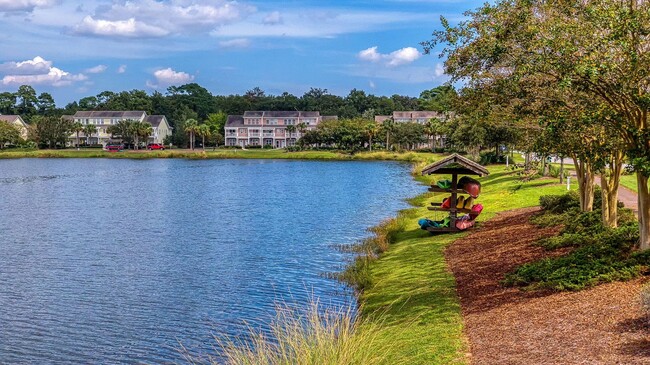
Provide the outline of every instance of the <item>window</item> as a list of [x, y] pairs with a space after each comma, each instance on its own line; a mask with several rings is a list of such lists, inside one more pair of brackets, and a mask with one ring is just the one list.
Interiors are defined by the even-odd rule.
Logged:
[[295, 123], [295, 119], [284, 119], [284, 124], [287, 125], [294, 125]]

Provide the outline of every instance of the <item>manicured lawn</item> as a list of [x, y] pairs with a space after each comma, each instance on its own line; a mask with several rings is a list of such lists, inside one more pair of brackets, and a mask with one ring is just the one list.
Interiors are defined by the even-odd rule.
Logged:
[[[436, 214], [445, 214], [428, 211], [425, 207], [432, 201], [440, 201], [445, 195], [441, 193], [427, 193], [413, 200], [415, 208], [401, 212], [397, 219], [405, 220], [406, 228], [397, 235], [396, 242], [377, 260], [370, 265], [373, 285], [361, 295], [362, 314], [381, 324], [380, 337], [384, 344], [392, 349], [390, 363], [397, 364], [463, 364], [467, 362], [465, 356], [467, 349], [463, 335], [463, 325], [458, 298], [455, 291], [455, 282], [445, 263], [444, 248], [465, 233], [432, 236], [418, 227], [417, 220], [422, 217], [437, 218]], [[479, 220], [485, 221], [500, 211], [538, 205], [540, 195], [564, 193], [567, 186], [557, 184], [557, 179], [543, 179], [522, 183], [517, 175], [503, 166], [490, 167], [491, 175], [482, 179], [482, 193], [477, 201], [485, 206]], [[420, 177], [423, 182], [431, 181], [431, 177]]]
[[635, 173], [630, 175], [625, 175], [621, 176], [621, 179], [620, 184], [625, 187], [633, 191], [638, 193], [638, 190], [636, 177]]

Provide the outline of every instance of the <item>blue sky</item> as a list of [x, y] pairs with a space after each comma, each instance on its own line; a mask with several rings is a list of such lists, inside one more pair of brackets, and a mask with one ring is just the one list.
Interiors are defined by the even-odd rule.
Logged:
[[464, 11], [478, 6], [479, 2], [458, 0], [328, 1], [291, 1], [151, 0], [77, 1], [55, 0], [0, 0], [0, 91], [16, 91], [21, 84], [30, 84], [39, 92], [51, 92], [59, 107], [85, 96], [95, 95], [105, 90], [117, 91], [137, 89], [164, 92], [168, 86], [196, 82], [215, 94], [240, 94], [259, 85], [268, 94], [280, 94], [285, 91], [300, 96], [311, 87], [324, 88], [337, 95], [346, 95], [353, 87], [377, 95], [398, 94], [416, 96], [423, 90], [437, 86], [446, 81], [441, 60], [435, 55], [423, 55], [419, 42], [429, 39], [432, 31], [440, 27], [439, 16], [443, 15], [455, 24]]

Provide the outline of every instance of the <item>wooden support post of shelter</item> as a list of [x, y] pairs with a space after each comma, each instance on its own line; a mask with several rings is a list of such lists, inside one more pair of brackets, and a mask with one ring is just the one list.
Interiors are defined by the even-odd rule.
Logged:
[[422, 171], [422, 175], [441, 174], [451, 174], [451, 189], [443, 189], [433, 184], [429, 191], [438, 192], [446, 192], [451, 194], [450, 208], [443, 208], [439, 206], [428, 207], [429, 210], [441, 211], [445, 211], [449, 212], [450, 222], [449, 227], [440, 228], [434, 227], [426, 228], [432, 232], [454, 232], [460, 230], [456, 228], [456, 220], [458, 212], [465, 213], [469, 213], [468, 209], [457, 208], [457, 194], [467, 194], [467, 192], [458, 188], [458, 175], [476, 175], [480, 177], [489, 175], [489, 171], [483, 166], [455, 153], [443, 159], [427, 166]]

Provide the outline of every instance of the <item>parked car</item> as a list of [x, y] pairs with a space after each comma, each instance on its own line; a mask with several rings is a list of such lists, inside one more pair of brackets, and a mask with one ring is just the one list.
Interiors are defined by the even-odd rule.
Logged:
[[119, 152], [123, 150], [123, 146], [119, 144], [115, 144], [113, 145], [107, 145], [105, 146], [105, 150], [111, 152]]
[[165, 150], [164, 145], [157, 143], [150, 143], [147, 145], [147, 149], [150, 150]]

